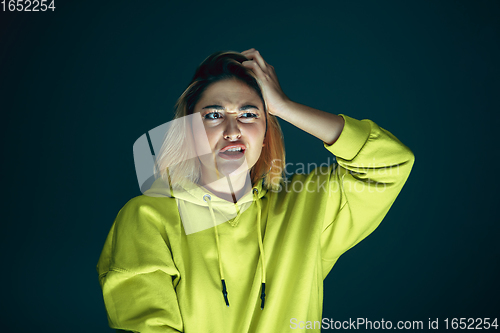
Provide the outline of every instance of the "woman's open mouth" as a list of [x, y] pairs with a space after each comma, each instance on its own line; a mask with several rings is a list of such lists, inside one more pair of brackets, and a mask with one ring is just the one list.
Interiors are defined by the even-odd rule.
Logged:
[[243, 157], [246, 149], [243, 145], [234, 145], [236, 146], [231, 146], [225, 147], [220, 151], [218, 155], [222, 158], [228, 160], [232, 160], [239, 159]]

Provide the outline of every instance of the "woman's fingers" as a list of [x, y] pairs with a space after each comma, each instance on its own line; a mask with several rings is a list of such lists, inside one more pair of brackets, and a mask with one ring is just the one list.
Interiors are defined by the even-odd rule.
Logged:
[[249, 61], [244, 61], [242, 64], [243, 66], [248, 67], [255, 73], [260, 80], [261, 80], [265, 79], [266, 75], [258, 63], [253, 60], [247, 60]]
[[253, 48], [240, 52], [243, 54], [256, 50]]
[[266, 70], [268, 65], [265, 61], [261, 55], [259, 51], [252, 48], [252, 49], [247, 50], [242, 52], [248, 59], [256, 61], [261, 68], [261, 69], [265, 71]]
[[289, 100], [282, 90], [279, 83], [274, 67], [266, 62], [258, 51], [252, 48], [241, 52], [248, 60], [242, 62], [243, 66], [249, 69], [254, 73], [259, 84], [262, 90], [262, 93], [267, 111], [271, 114], [280, 114], [286, 106]]
[[274, 67], [265, 62], [263, 58], [258, 51], [253, 48], [242, 52], [249, 60], [242, 62], [242, 65], [249, 68], [254, 72], [261, 84], [270, 84], [276, 86], [276, 88], [280, 90], [281, 88], [279, 85], [276, 75]]
[[243, 55], [243, 53], [255, 50], [256, 49], [252, 48], [241, 52]]
[[242, 63], [245, 67], [249, 67], [257, 76], [261, 81], [267, 81], [271, 79], [274, 75], [274, 67], [270, 65], [264, 60], [259, 51], [258, 51], [253, 48], [240, 52], [246, 56], [249, 60]]

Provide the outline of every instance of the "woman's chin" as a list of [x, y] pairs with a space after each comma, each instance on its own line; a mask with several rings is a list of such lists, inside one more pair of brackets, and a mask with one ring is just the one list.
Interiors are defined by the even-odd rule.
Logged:
[[249, 167], [245, 158], [238, 159], [232, 160], [223, 159], [219, 157], [216, 157], [215, 166], [213, 159], [211, 162], [209, 158], [204, 158], [200, 156], [200, 160], [203, 166], [203, 173], [205, 174], [204, 178], [213, 180], [223, 178], [221, 177], [236, 176], [247, 173], [249, 173]]
[[218, 165], [219, 167], [218, 169], [221, 174], [227, 177], [228, 176], [232, 176], [247, 172], [249, 171], [246, 161], [243, 159], [244, 160], [240, 160], [226, 161]]

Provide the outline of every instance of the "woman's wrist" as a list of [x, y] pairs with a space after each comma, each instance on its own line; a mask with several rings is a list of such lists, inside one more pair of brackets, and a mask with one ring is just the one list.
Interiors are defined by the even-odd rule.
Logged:
[[329, 145], [333, 144], [338, 138], [344, 127], [344, 121], [343, 117], [334, 114], [319, 110], [289, 100], [283, 102], [276, 110], [273, 114], [318, 138]]
[[291, 112], [291, 111], [296, 103], [287, 98], [284, 98], [283, 100], [275, 105], [267, 106], [269, 107], [268, 112], [273, 115], [282, 118], [288, 113]]

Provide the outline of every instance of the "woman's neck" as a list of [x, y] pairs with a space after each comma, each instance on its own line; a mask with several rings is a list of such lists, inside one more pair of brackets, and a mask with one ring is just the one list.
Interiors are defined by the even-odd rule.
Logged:
[[201, 179], [199, 183], [204, 187], [215, 195], [224, 200], [236, 203], [237, 201], [252, 189], [252, 185], [248, 171], [243, 173], [235, 174], [221, 178], [215, 179], [207, 179], [208, 177], [202, 173]]

